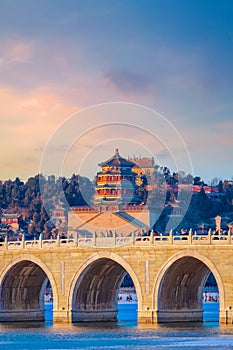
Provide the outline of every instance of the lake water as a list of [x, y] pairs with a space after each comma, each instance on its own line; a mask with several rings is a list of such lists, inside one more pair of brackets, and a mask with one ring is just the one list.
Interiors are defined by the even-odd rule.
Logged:
[[42, 350], [49, 349], [86, 349], [90, 350], [101, 349], [112, 350], [171, 349], [206, 349], [233, 349], [233, 326], [222, 326], [218, 325], [218, 303], [204, 303], [204, 322], [201, 324], [175, 324], [153, 325], [137, 325], [136, 318], [136, 314], [137, 304], [133, 303], [119, 305], [118, 323], [96, 323], [65, 325], [59, 324], [53, 325], [51, 310], [52, 306], [46, 305], [47, 310], [46, 315], [47, 321], [41, 324], [31, 323], [4, 324], [0, 325], [0, 349], [29, 349]]

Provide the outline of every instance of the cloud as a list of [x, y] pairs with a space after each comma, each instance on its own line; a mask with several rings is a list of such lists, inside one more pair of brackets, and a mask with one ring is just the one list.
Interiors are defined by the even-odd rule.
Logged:
[[0, 179], [5, 179], [17, 176], [24, 178], [38, 173], [41, 154], [44, 147], [48, 139], [57, 127], [61, 123], [70, 115], [78, 111], [80, 107], [68, 103], [65, 99], [48, 92], [46, 88], [41, 88], [28, 94], [24, 93], [18, 94], [14, 91], [0, 87], [0, 98], [1, 102], [0, 107], [1, 137], [0, 144], [2, 151], [0, 157], [0, 161], [3, 165], [1, 169]]
[[[115, 1], [102, 1], [96, 6], [89, 2], [78, 2], [74, 0], [67, 2], [53, 0], [40, 2], [28, 0], [13, 1], [1, 0], [0, 23], [0, 73], [1, 77], [0, 96], [1, 146], [4, 151], [0, 158], [11, 162], [16, 174], [21, 173], [25, 163], [25, 173], [30, 171], [27, 159], [34, 156], [36, 165], [40, 154], [34, 150], [43, 149], [43, 145], [54, 130], [66, 117], [81, 107], [112, 101], [125, 101], [134, 102], [154, 108], [167, 116], [183, 135], [192, 153], [195, 163], [205, 165], [206, 159], [212, 159], [213, 154], [218, 154], [218, 164], [212, 165], [218, 170], [231, 164], [231, 124], [223, 123], [232, 120], [232, 34], [228, 40], [232, 25], [231, 6], [215, 6], [209, 1], [201, 7], [192, 2], [185, 5], [172, 5], [168, 8], [162, 1], [146, 6], [143, 2], [127, 1], [126, 3]], [[83, 146], [86, 150], [99, 140], [97, 133], [93, 139], [83, 139]], [[166, 162], [164, 151], [156, 145], [151, 147]], [[140, 135], [141, 144], [147, 144], [149, 140]], [[151, 129], [150, 120], [145, 118], [145, 125]], [[114, 138], [114, 132], [108, 132], [107, 136]], [[101, 141], [106, 137], [103, 131]], [[121, 137], [128, 137], [124, 132]], [[22, 153], [28, 156], [23, 158]]]
[[0, 50], [0, 70], [2, 73], [6, 71], [8, 71], [13, 68], [13, 65], [16, 65], [29, 62], [32, 56], [33, 49], [31, 43], [27, 42], [24, 40], [17, 38], [19, 39], [12, 39], [2, 40], [2, 42]]

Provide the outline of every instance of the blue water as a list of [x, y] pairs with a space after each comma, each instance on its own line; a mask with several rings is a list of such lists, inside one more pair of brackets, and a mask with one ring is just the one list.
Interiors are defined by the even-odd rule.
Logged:
[[206, 349], [233, 349], [233, 326], [222, 326], [218, 325], [218, 303], [208, 303], [204, 304], [204, 322], [201, 324], [175, 324], [153, 325], [137, 325], [136, 316], [137, 304], [125, 304], [119, 305], [118, 323], [101, 323], [77, 324], [69, 325], [57, 324], [53, 325], [52, 320], [51, 307], [47, 305], [46, 322], [41, 324], [33, 323], [0, 324], [0, 349], [36, 349], [34, 350], [43, 349], [86, 349], [90, 350], [101, 349], [112, 350], [171, 349]]

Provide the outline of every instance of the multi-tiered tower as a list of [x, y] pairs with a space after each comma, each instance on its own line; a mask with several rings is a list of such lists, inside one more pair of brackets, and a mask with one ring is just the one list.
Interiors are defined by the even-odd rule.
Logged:
[[106, 235], [114, 233], [117, 235], [122, 235], [126, 236], [132, 234], [132, 232], [146, 230], [152, 227], [158, 216], [156, 212], [148, 208], [142, 195], [142, 191], [146, 186], [144, 179], [146, 174], [142, 171], [135, 172], [135, 167], [139, 167], [134, 163], [120, 156], [118, 148], [111, 158], [104, 162], [100, 163], [101, 169], [96, 176], [96, 183], [95, 196], [93, 202], [93, 206], [77, 207], [72, 207], [68, 216], [68, 226], [70, 235], [78, 234], [80, 236]]
[[97, 173], [96, 180], [96, 192], [94, 200], [94, 205], [120, 205], [139, 204], [141, 201], [138, 195], [138, 187], [136, 183], [137, 174], [131, 170], [135, 167], [135, 163], [131, 162], [120, 156], [118, 148], [116, 149], [114, 155], [108, 160], [99, 164], [101, 167], [101, 171]]

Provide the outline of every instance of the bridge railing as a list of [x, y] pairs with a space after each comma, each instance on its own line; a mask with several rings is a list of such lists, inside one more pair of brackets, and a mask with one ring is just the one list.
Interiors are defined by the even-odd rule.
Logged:
[[233, 236], [229, 230], [226, 234], [213, 234], [210, 230], [207, 235], [201, 235], [191, 231], [187, 234], [174, 235], [172, 231], [167, 235], [151, 236], [136, 236], [134, 232], [128, 236], [118, 236], [114, 234], [110, 237], [97, 237], [95, 233], [93, 236], [79, 237], [78, 236], [69, 238], [62, 238], [58, 236], [54, 239], [42, 239], [42, 235], [38, 238], [40, 239], [28, 240], [23, 239], [18, 241], [8, 241], [6, 236], [5, 242], [0, 242], [0, 250], [18, 250], [23, 249], [27, 250], [34, 249], [50, 249], [59, 248], [67, 249], [77, 247], [101, 247], [105, 248], [127, 246], [127, 245], [144, 246], [183, 245], [233, 245]]

